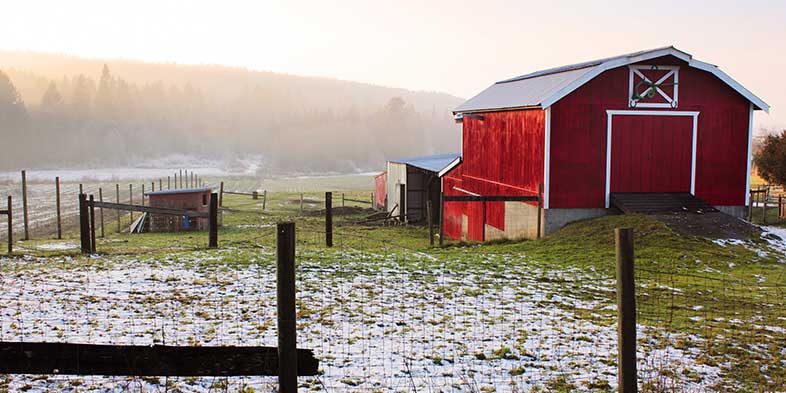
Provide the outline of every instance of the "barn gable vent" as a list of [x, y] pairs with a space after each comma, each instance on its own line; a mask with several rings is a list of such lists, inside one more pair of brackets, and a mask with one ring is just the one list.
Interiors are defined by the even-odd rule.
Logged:
[[629, 65], [629, 83], [628, 94], [630, 107], [653, 108], [677, 108], [678, 104], [679, 82], [679, 66], [653, 65]]

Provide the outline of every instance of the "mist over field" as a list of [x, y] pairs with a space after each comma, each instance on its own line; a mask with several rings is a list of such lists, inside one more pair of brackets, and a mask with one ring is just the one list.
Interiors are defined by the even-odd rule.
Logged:
[[382, 169], [385, 159], [416, 155], [456, 152], [460, 145], [460, 131], [452, 120], [451, 110], [461, 102], [460, 98], [443, 93], [414, 91], [326, 78], [304, 77], [221, 66], [162, 64], [122, 60], [85, 59], [60, 55], [0, 50], [0, 145], [4, 146], [0, 159], [0, 170], [15, 170], [23, 167], [38, 168], [148, 167], [153, 163], [172, 159], [218, 162], [228, 170], [247, 171], [250, 161], [270, 173], [290, 173], [363, 172]]

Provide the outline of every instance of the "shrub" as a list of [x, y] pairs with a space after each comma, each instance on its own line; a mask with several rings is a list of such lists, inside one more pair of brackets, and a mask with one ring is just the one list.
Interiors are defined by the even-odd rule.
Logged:
[[769, 183], [784, 186], [786, 186], [786, 131], [783, 131], [779, 134], [768, 135], [765, 139], [760, 150], [754, 156], [754, 162], [758, 170], [759, 175]]

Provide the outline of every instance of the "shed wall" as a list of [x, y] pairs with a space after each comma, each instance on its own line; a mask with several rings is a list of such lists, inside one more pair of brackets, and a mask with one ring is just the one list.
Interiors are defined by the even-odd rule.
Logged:
[[400, 202], [400, 194], [399, 196], [400, 185], [404, 184], [405, 185], [407, 181], [407, 174], [406, 165], [392, 162], [388, 162], [387, 167], [387, 179], [386, 183], [387, 203], [387, 211], [390, 212], [396, 209], [394, 215], [398, 215], [402, 212], [399, 210]]
[[[462, 190], [481, 195], [537, 195], [538, 185], [543, 182], [544, 164], [545, 110], [529, 110], [482, 113], [483, 120], [464, 117], [463, 148], [463, 163], [445, 178], [445, 195], [467, 195]], [[466, 202], [462, 203], [451, 202], [445, 205], [444, 223], [446, 236], [457, 239], [458, 227], [466, 236], [467, 240], [481, 241], [485, 239], [487, 225], [499, 231], [505, 231], [505, 202]], [[467, 227], [459, 226], [463, 219]]]

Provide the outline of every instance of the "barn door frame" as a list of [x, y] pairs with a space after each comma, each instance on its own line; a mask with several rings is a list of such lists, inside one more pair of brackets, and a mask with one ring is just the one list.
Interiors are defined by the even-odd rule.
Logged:
[[696, 152], [697, 152], [698, 117], [701, 112], [695, 111], [681, 111], [647, 110], [607, 110], [607, 137], [606, 162], [605, 195], [605, 207], [609, 209], [610, 203], [611, 160], [612, 125], [614, 116], [672, 116], [693, 117], [692, 132], [691, 167], [690, 193], [695, 195]]

